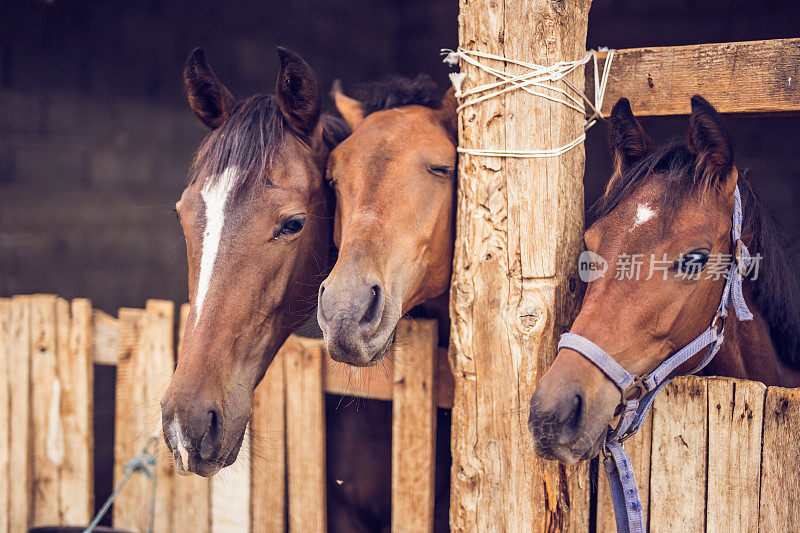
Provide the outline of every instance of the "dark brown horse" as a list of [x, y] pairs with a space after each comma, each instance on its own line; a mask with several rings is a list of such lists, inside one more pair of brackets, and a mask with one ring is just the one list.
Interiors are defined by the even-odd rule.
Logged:
[[162, 400], [164, 437], [174, 456], [177, 470], [209, 476], [235, 461], [251, 412], [252, 394], [285, 338], [312, 313], [319, 284], [327, 272], [331, 233], [332, 199], [323, 179], [328, 152], [348, 133], [344, 122], [320, 114], [320, 88], [312, 70], [298, 54], [279, 47], [280, 66], [276, 96], [258, 95], [238, 102], [220, 82], [198, 48], [187, 59], [183, 77], [190, 104], [200, 120], [212, 130], [200, 146], [191, 171], [191, 181], [176, 206], [187, 244], [191, 309], [175, 374]]
[[[741, 191], [744, 215], [742, 241], [758, 259], [744, 281], [743, 293], [754, 320], [740, 322], [734, 313], [726, 319], [723, 347], [705, 370], [706, 374], [758, 380], [770, 385], [800, 386], [800, 280], [797, 269], [770, 218], [734, 164], [733, 145], [718, 113], [702, 97], [694, 96], [687, 138], [657, 148], [633, 115], [627, 99], [616, 103], [607, 126], [615, 168], [604, 193], [593, 209], [594, 222], [585, 233], [586, 250], [602, 257], [609, 267], [605, 274], [588, 283], [583, 304], [571, 330], [595, 343], [634, 376], [648, 373], [710, 326], [720, 301], [731, 256], [737, 251], [731, 235], [735, 188]], [[561, 349], [549, 371], [542, 377], [531, 400], [529, 424], [539, 455], [568, 463], [596, 456], [621, 399], [620, 390], [590, 361], [571, 349]], [[684, 373], [698, 363], [702, 353], [677, 370]]]
[[[444, 301], [449, 286], [453, 253], [456, 144], [456, 102], [451, 89], [440, 99], [433, 96], [435, 86], [424, 78], [413, 80], [397, 78], [373, 86], [361, 102], [339, 92], [335, 94], [336, 105], [354, 133], [334, 150], [328, 162], [327, 177], [336, 193], [334, 240], [340, 252], [334, 268], [319, 290], [318, 317], [328, 351], [333, 359], [359, 366], [373, 365], [381, 361], [390, 346], [398, 320], [413, 307], [439, 298]], [[438, 307], [441, 311], [435, 314], [442, 324], [447, 325], [447, 304]]]

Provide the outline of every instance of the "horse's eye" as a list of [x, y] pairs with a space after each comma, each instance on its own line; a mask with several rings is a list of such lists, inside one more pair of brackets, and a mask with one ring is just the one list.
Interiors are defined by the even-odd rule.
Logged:
[[440, 177], [444, 177], [447, 178], [451, 177], [453, 172], [453, 168], [448, 166], [438, 165], [431, 165], [428, 169], [430, 173]]
[[302, 230], [306, 221], [305, 216], [300, 215], [296, 215], [289, 218], [285, 221], [281, 227], [275, 237], [286, 236], [290, 236], [296, 234]]
[[677, 271], [683, 274], [690, 275], [697, 275], [705, 269], [709, 259], [709, 252], [705, 250], [694, 250], [682, 256], [676, 261], [674, 266]]

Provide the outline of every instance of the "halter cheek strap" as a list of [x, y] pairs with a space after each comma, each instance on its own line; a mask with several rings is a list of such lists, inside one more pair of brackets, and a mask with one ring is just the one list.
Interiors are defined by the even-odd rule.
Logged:
[[752, 320], [753, 316], [747, 307], [742, 291], [742, 281], [752, 261], [748, 250], [741, 240], [742, 210], [740, 193], [737, 185], [734, 193], [735, 199], [731, 234], [735, 249], [735, 256], [730, 268], [719, 306], [710, 326], [694, 340], [660, 364], [653, 372], [647, 375], [634, 376], [626, 370], [601, 348], [586, 338], [574, 333], [565, 333], [560, 337], [558, 349], [571, 349], [584, 356], [602, 371], [621, 390], [623, 410], [617, 428], [609, 428], [604, 445], [604, 465], [610, 485], [618, 533], [643, 533], [645, 529], [639, 492], [631, 463], [622, 443], [640, 428], [658, 392], [673, 379], [674, 371], [704, 349], [708, 348], [702, 360], [689, 374], [696, 373], [705, 367], [718, 352], [724, 340], [724, 326], [731, 303], [739, 321]]

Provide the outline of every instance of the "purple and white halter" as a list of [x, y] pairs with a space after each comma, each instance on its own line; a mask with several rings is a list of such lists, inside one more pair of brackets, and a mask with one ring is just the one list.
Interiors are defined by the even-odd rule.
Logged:
[[736, 250], [719, 306], [710, 326], [689, 344], [668, 358], [648, 375], [633, 376], [603, 350], [591, 341], [575, 333], [565, 333], [560, 338], [558, 348], [572, 349], [587, 358], [611, 379], [621, 391], [623, 409], [617, 428], [609, 428], [604, 445], [604, 466], [609, 481], [618, 531], [622, 533], [643, 533], [645, 529], [639, 492], [630, 459], [625, 451], [622, 443], [639, 429], [651, 406], [657, 393], [672, 380], [674, 371], [704, 349], [709, 348], [702, 360], [689, 374], [696, 373], [705, 367], [718, 352], [724, 340], [724, 326], [731, 303], [739, 321], [752, 320], [753, 316], [747, 307], [742, 291], [742, 281], [752, 261], [748, 250], [741, 240], [742, 212], [740, 192], [737, 185], [734, 193], [735, 199], [731, 235]]

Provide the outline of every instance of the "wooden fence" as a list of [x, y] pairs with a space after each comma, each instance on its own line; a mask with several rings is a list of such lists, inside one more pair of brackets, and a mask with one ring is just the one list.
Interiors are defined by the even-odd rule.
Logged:
[[[9, 441], [0, 446], [0, 531], [20, 532], [33, 525], [58, 524], [86, 525], [93, 514], [93, 364], [117, 364], [115, 447], [115, 483], [119, 480], [123, 464], [136, 455], [149, 436], [160, 431], [160, 398], [172, 374], [176, 341], [186, 315], [185, 305], [176, 329], [174, 303], [150, 300], [145, 309], [121, 309], [117, 319], [93, 309], [87, 300], [68, 301], [47, 294], [0, 299], [0, 435]], [[365, 369], [355, 378], [326, 359], [321, 341], [293, 336], [287, 341], [256, 392], [250, 433], [237, 462], [211, 479], [174, 475], [171, 458], [163, 453], [158, 463], [155, 531], [325, 531], [326, 519], [324, 392], [393, 399], [392, 531], [430, 531], [432, 526], [435, 425], [434, 406], [452, 406], [452, 379], [437, 346], [435, 323], [428, 321], [402, 321], [399, 327], [394, 366], [403, 372], [387, 378], [385, 369]], [[800, 391], [733, 379], [688, 377], [677, 380], [660, 395], [643, 430], [626, 443], [634, 464], [651, 530], [711, 531], [726, 530], [798, 531], [800, 511]], [[143, 532], [148, 518], [149, 485], [141, 475], [133, 477], [114, 506], [113, 523], [118, 527]], [[600, 476], [596, 531], [614, 531], [614, 523], [605, 479]], [[572, 502], [574, 512], [591, 517], [589, 502]]]

